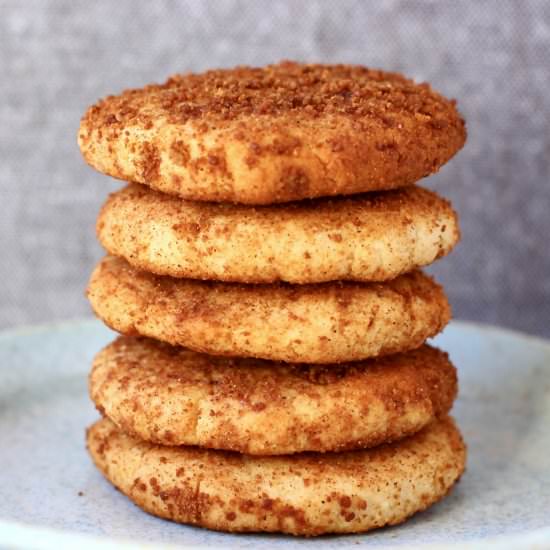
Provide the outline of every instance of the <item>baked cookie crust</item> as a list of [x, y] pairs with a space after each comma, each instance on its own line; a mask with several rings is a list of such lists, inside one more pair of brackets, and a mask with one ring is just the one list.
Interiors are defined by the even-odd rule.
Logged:
[[146, 336], [208, 354], [243, 357], [254, 357], [278, 361], [313, 363], [336, 363], [359, 360], [414, 349], [442, 330], [450, 318], [450, 307], [442, 288], [428, 276], [417, 270], [384, 283], [324, 283], [313, 285], [290, 285], [286, 284], [252, 285], [203, 281], [156, 276], [133, 268], [122, 259], [107, 256], [98, 264], [91, 277], [88, 288], [88, 297], [95, 312], [107, 325], [123, 334]]
[[233, 359], [209, 356], [140, 337], [120, 337], [96, 355], [89, 381], [90, 395], [99, 411], [113, 421], [122, 431], [140, 439], [164, 445], [188, 445], [236, 451], [252, 455], [278, 455], [309, 451], [338, 451], [371, 447], [415, 433], [450, 410], [457, 393], [456, 371], [445, 353], [426, 345], [414, 351], [360, 362], [336, 365], [318, 365], [275, 363], [256, 359]]
[[97, 223], [97, 237], [109, 253], [124, 258], [135, 267], [153, 273], [175, 277], [248, 283], [269, 283], [281, 281], [297, 284], [315, 283], [339, 280], [380, 281], [392, 279], [404, 273], [429, 264], [450, 252], [460, 238], [457, 217], [449, 202], [429, 190], [414, 186], [399, 190], [360, 195], [352, 198], [320, 199], [282, 205], [257, 207], [187, 201], [154, 191], [143, 185], [133, 184], [111, 195], [101, 210]]
[[241, 67], [173, 76], [164, 83], [126, 91], [117, 96], [109, 96], [90, 107], [81, 120], [78, 140], [83, 156], [92, 167], [115, 178], [143, 183], [163, 192], [194, 200], [251, 204], [271, 204], [324, 196], [345, 195], [407, 186], [435, 172], [463, 146], [466, 136], [465, 124], [452, 101], [432, 90], [428, 84], [417, 84], [401, 75], [352, 65], [321, 65], [284, 62], [259, 68]]
[[236, 453], [188, 447], [163, 447], [140, 441], [122, 433], [107, 419], [100, 420], [87, 431], [87, 445], [95, 464], [107, 479], [136, 504], [149, 513], [178, 522], [231, 532], [281, 532], [295, 535], [310, 536], [328, 533], [356, 533], [402, 522], [415, 513], [425, 509], [445, 496], [465, 470], [466, 448], [452, 418], [443, 418], [411, 437], [395, 443], [366, 450], [341, 453], [303, 453], [298, 455], [273, 457], [253, 457]]

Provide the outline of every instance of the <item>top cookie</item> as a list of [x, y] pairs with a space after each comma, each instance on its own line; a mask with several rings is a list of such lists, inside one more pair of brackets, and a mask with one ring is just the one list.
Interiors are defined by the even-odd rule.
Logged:
[[100, 171], [117, 178], [145, 183], [158, 190], [193, 200], [255, 204], [269, 204], [325, 196], [344, 195], [406, 186], [436, 171], [463, 146], [466, 136], [465, 125], [454, 104], [434, 91], [426, 84], [416, 84], [400, 75], [351, 65], [312, 65], [285, 62], [260, 68], [243, 67], [174, 76], [161, 85], [151, 85], [105, 98], [89, 109], [82, 119], [79, 134], [79, 144], [86, 161]]

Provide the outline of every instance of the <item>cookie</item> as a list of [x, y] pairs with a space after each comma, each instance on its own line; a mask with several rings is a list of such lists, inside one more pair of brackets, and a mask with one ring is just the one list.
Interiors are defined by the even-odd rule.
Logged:
[[257, 207], [184, 201], [135, 184], [111, 195], [101, 211], [97, 224], [98, 238], [109, 253], [124, 258], [135, 267], [158, 274], [176, 277], [249, 283], [268, 283], [279, 281], [304, 284], [339, 280], [382, 281], [431, 263], [451, 250], [459, 239], [458, 220], [449, 202], [432, 192], [415, 186], [398, 190], [359, 196], [349, 199], [324, 199], [274, 206]]
[[90, 395], [100, 412], [108, 417], [123, 431], [137, 438], [165, 445], [188, 445], [237, 451], [255, 455], [277, 455], [308, 451], [337, 451], [370, 447], [415, 433], [450, 410], [457, 391], [456, 371], [445, 353], [425, 345], [411, 352], [342, 365], [316, 365], [276, 363], [255, 359], [233, 359], [209, 356], [140, 337], [120, 337], [96, 356], [89, 381]]
[[95, 313], [110, 327], [124, 334], [146, 336], [213, 355], [252, 357], [291, 362], [322, 363], [339, 363], [414, 349], [443, 328], [450, 318], [450, 308], [442, 288], [426, 275], [417, 270], [384, 283], [324, 283], [313, 285], [290, 285], [286, 284], [254, 285], [202, 281], [156, 276], [133, 268], [124, 260], [109, 256], [101, 261], [93, 272], [88, 288], [88, 296]]
[[285, 62], [260, 68], [241, 67], [173, 76], [164, 83], [126, 91], [117, 96], [109, 96], [88, 109], [81, 122], [78, 141], [85, 160], [99, 171], [120, 179], [144, 183], [160, 191], [193, 200], [253, 204], [270, 204], [324, 196], [346, 195], [406, 186], [435, 172], [463, 146], [466, 136], [465, 125], [453, 102], [432, 90], [428, 84], [418, 84], [398, 74], [349, 65], [312, 65]]
[[108, 480], [140, 507], [149, 513], [175, 521], [224, 531], [243, 532], [268, 531], [310, 536], [328, 533], [357, 533], [388, 525], [401, 523], [413, 514], [426, 508], [446, 495], [465, 469], [466, 450], [460, 434], [450, 417], [435, 422], [420, 432], [399, 442], [366, 450], [340, 453], [305, 453], [290, 456], [258, 457], [191, 447], [164, 447], [141, 441], [124, 434], [108, 419], [101, 420], [88, 429], [87, 440], [88, 448], [96, 465]]

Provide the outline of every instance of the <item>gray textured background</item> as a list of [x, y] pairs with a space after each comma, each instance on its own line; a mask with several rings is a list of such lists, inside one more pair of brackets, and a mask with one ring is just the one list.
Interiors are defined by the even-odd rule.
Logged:
[[90, 314], [82, 292], [90, 271], [101, 252], [94, 239], [94, 218], [103, 199], [120, 184], [94, 172], [81, 161], [74, 137], [83, 110], [102, 95], [164, 79], [170, 73], [243, 63], [260, 64], [285, 58], [301, 60], [355, 62], [403, 72], [418, 79], [431, 81], [441, 92], [457, 98], [468, 123], [469, 139], [465, 149], [436, 176], [425, 181], [453, 201], [462, 218], [463, 242], [457, 250], [433, 269], [448, 291], [457, 317], [496, 323], [550, 336], [550, 4], [549, 0], [430, 1], [211, 1], [0, 1], [0, 327], [75, 317]]

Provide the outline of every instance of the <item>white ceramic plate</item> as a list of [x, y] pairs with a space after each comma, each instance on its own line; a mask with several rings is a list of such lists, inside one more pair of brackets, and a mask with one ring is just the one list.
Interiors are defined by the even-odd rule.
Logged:
[[448, 351], [460, 372], [460, 396], [453, 410], [469, 446], [468, 470], [448, 499], [401, 525], [362, 535], [306, 539], [266, 535], [229, 535], [171, 523], [143, 513], [103, 479], [92, 465], [84, 447], [84, 430], [97, 416], [87, 396], [86, 379], [93, 354], [114, 336], [96, 320], [67, 324], [0, 334], [0, 547], [15, 548], [113, 548], [126, 544], [145, 548], [175, 545], [180, 548], [294, 548], [339, 549], [364, 545], [375, 548], [437, 548], [450, 545], [465, 548], [550, 548], [550, 343], [509, 331], [459, 322], [452, 323], [435, 343]]

